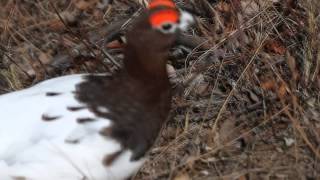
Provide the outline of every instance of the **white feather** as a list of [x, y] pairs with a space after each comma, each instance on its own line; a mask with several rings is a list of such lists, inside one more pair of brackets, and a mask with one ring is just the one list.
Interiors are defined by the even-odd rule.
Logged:
[[181, 15], [180, 16], [180, 20], [179, 27], [182, 31], [186, 31], [189, 26], [194, 23], [194, 17], [189, 13], [185, 11], [180, 11]]
[[[99, 118], [86, 108], [78, 111], [71, 111], [66, 108], [71, 107], [86, 107], [76, 100], [73, 93], [76, 89], [76, 85], [84, 81], [83, 75], [70, 75], [62, 77], [51, 79], [27, 89], [7, 94], [0, 96], [0, 180], [12, 180], [16, 177], [24, 177], [28, 180], [79, 180], [87, 178], [91, 180], [124, 179], [136, 172], [143, 163], [144, 159], [137, 161], [130, 161], [132, 152], [128, 150], [124, 151], [116, 161], [109, 167], [105, 167], [102, 162], [105, 156], [118, 152], [121, 148], [118, 142], [110, 138], [102, 137], [99, 133], [100, 130], [111, 125], [111, 120]], [[95, 121], [78, 124], [76, 118], [93, 118]], [[51, 121], [42, 121], [42, 114], [52, 117], [60, 117], [59, 119]], [[46, 96], [47, 92], [62, 93], [56, 96]], [[108, 112], [108, 109], [101, 109], [99, 111]], [[69, 143], [73, 141], [77, 141], [77, 143]]]

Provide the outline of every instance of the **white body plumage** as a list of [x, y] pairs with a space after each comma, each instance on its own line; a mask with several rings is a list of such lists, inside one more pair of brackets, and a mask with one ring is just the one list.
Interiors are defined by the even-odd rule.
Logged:
[[[99, 134], [100, 130], [111, 125], [111, 120], [98, 118], [86, 108], [81, 109], [81, 111], [70, 111], [67, 107], [84, 107], [84, 105], [77, 101], [73, 93], [76, 89], [77, 84], [82, 83], [84, 75], [70, 75], [49, 80], [27, 89], [0, 96], [0, 113], [1, 117], [0, 122], [0, 178], [3, 180], [14, 180], [18, 178], [26, 178], [26, 180], [69, 180], [92, 179], [96, 180], [115, 179], [122, 179], [126, 178], [138, 170], [143, 163], [143, 160], [135, 161], [130, 161], [131, 153], [129, 150], [124, 151], [111, 166], [107, 167], [103, 165], [103, 158], [108, 155], [115, 153], [121, 149], [120, 144], [116, 141], [110, 138], [104, 137]], [[96, 121], [80, 124], [75, 120], [82, 117], [98, 119]], [[49, 117], [59, 117], [59, 119], [52, 121], [46, 121], [42, 120], [43, 113]], [[62, 93], [57, 96], [47, 96], [48, 92]]]

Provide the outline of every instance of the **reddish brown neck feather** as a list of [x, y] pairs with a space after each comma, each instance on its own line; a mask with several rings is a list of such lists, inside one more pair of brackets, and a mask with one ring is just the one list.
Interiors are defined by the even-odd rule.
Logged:
[[145, 16], [138, 20], [136, 24], [131, 31], [127, 33], [127, 44], [124, 51], [125, 58], [124, 61], [124, 67], [130, 76], [140, 79], [144, 80], [157, 81], [167, 81], [168, 78], [167, 75], [166, 67], [169, 50], [174, 41], [175, 35], [165, 35], [157, 31], [152, 29], [148, 21], [147, 16]]
[[[98, 116], [112, 121], [112, 126], [100, 132], [103, 136], [110, 136], [120, 142], [123, 149], [130, 149], [133, 153], [131, 160], [139, 160], [150, 148], [154, 142], [169, 113], [171, 104], [171, 95], [169, 82], [166, 69], [167, 57], [169, 50], [175, 39], [175, 35], [163, 34], [151, 28], [148, 19], [150, 10], [137, 20], [131, 30], [126, 34], [127, 40], [127, 45], [124, 52], [125, 56], [124, 63], [124, 68], [117, 74], [111, 77], [105, 76], [88, 76], [86, 81], [77, 86], [76, 96], [78, 100], [87, 106], [94, 113]], [[98, 111], [102, 107], [108, 109], [109, 113], [102, 113]]]

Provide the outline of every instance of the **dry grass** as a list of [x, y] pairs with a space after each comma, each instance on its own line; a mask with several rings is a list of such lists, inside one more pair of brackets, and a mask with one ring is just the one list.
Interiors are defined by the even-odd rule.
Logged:
[[[170, 120], [166, 124], [158, 141], [150, 153], [151, 158], [134, 179], [172, 179], [176, 180], [205, 179], [320, 179], [320, 50], [320, 2], [316, 0], [307, 0], [303, 1], [289, 0], [272, 1], [251, 0], [210, 1], [204, 0], [176, 0], [179, 6], [194, 12], [198, 22], [188, 34], [195, 36], [190, 41], [203, 40], [191, 49], [179, 47], [174, 48], [171, 59], [176, 73], [175, 83], [185, 86], [184, 90], [177, 88]], [[71, 73], [112, 71], [118, 67], [112, 62], [121, 60], [121, 51], [112, 44], [105, 45], [101, 40], [106, 36], [110, 22], [122, 22], [127, 20], [148, 2], [144, 1], [117, 1], [106, 7], [97, 0], [87, 1], [83, 0], [57, 1], [38, 0], [19, 2], [12, 0], [0, 1], [2, 9], [0, 13], [0, 93], [20, 89], [47, 78]], [[106, 54], [111, 54], [113, 61]]]

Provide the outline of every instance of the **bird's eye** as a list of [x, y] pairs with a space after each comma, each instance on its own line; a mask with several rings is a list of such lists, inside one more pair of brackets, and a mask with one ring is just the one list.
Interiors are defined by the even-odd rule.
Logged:
[[164, 23], [157, 27], [157, 29], [158, 29], [163, 33], [167, 34], [170, 33], [174, 33], [176, 31], [177, 25], [172, 23], [167, 22], [169, 23]]
[[167, 31], [171, 29], [173, 27], [172, 24], [168, 23], [164, 24], [163, 23], [162, 28], [163, 30]]

